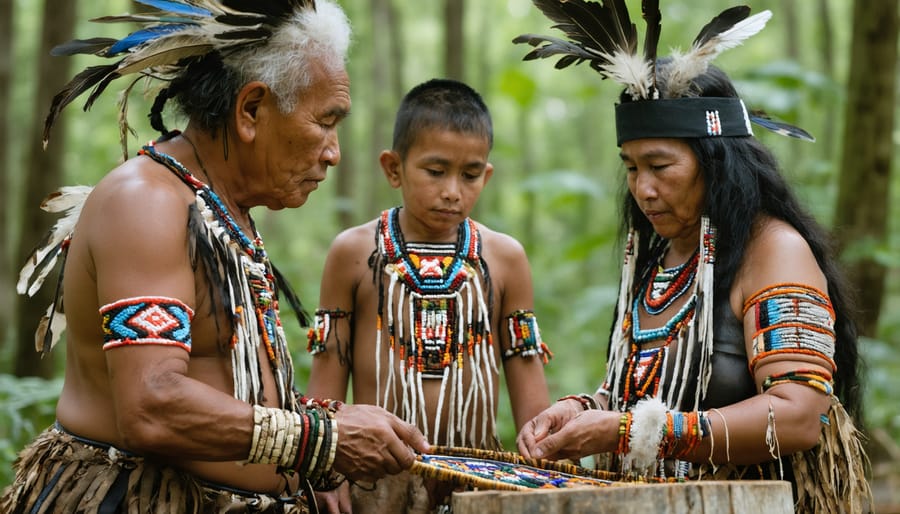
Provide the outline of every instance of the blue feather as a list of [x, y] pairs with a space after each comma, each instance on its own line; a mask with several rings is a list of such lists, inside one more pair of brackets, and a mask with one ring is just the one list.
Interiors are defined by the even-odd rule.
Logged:
[[135, 0], [136, 2], [159, 9], [163, 11], [187, 15], [205, 17], [210, 17], [213, 15], [210, 11], [183, 3], [177, 0]]
[[110, 47], [105, 55], [108, 57], [127, 51], [143, 43], [154, 40], [164, 35], [175, 32], [181, 31], [196, 25], [192, 23], [175, 24], [157, 25], [144, 29], [133, 32]]

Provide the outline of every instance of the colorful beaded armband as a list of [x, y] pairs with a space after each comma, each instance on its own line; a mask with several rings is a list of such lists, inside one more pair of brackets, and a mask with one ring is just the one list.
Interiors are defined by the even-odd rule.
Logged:
[[758, 292], [746, 301], [743, 310], [745, 316], [752, 311], [755, 330], [753, 337], [753, 354], [749, 368], [754, 372], [760, 360], [770, 356], [782, 354], [801, 354], [814, 356], [823, 359], [835, 370], [833, 358], [835, 352], [834, 311], [827, 294], [812, 287], [801, 284], [786, 283], [773, 285]]
[[133, 297], [106, 304], [99, 309], [104, 342], [103, 350], [130, 345], [152, 345], [177, 346], [191, 352], [191, 322], [195, 311], [179, 300], [167, 297]]
[[[341, 319], [351, 319], [352, 312], [336, 309], [331, 310], [323, 309], [316, 309], [314, 316], [314, 325], [309, 329], [307, 337], [308, 337], [307, 352], [313, 355], [325, 352], [327, 343], [330, 335], [337, 321]], [[342, 344], [338, 339], [337, 344]]]
[[801, 369], [768, 376], [764, 380], [762, 388], [764, 392], [777, 385], [787, 383], [798, 383], [818, 390], [828, 395], [833, 394], [833, 384], [831, 374], [823, 371], [807, 369]]
[[510, 340], [510, 348], [503, 353], [504, 360], [517, 356], [525, 356], [540, 355], [545, 365], [553, 355], [542, 339], [534, 311], [521, 309], [515, 311], [506, 317], [507, 321]]

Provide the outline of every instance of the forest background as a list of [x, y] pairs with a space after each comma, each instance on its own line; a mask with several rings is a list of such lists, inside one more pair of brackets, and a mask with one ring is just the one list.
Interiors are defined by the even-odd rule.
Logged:
[[[624, 176], [614, 137], [613, 108], [618, 89], [584, 65], [558, 71], [553, 60], [522, 62], [529, 47], [510, 43], [515, 36], [527, 32], [559, 35], [529, 0], [338, 0], [350, 17], [355, 36], [349, 63], [353, 109], [340, 131], [343, 160], [302, 209], [275, 212], [259, 208], [253, 212], [272, 259], [293, 284], [309, 311], [315, 308], [326, 248], [342, 228], [369, 220], [401, 199], [386, 183], [377, 165], [377, 153], [390, 146], [393, 116], [400, 98], [412, 86], [435, 76], [465, 80], [482, 93], [494, 116], [495, 144], [491, 157], [496, 170], [472, 217], [519, 239], [528, 251], [534, 279], [535, 305], [542, 333], [556, 355], [546, 368], [551, 397], [595, 389], [604, 374], [606, 344], [621, 261], [616, 202]], [[757, 130], [757, 136], [777, 153], [787, 177], [816, 218], [834, 232], [843, 261], [862, 295], [860, 354], [864, 360], [866, 416], [876, 476], [897, 477], [900, 415], [894, 391], [900, 389], [900, 286], [899, 178], [894, 170], [900, 143], [900, 130], [896, 129], [898, 0], [756, 0], [753, 12], [771, 8], [775, 15], [763, 32], [715, 61], [735, 80], [747, 105], [801, 126], [818, 137], [812, 144]], [[18, 268], [56, 218], [37, 209], [41, 199], [60, 185], [93, 184], [123, 159], [116, 119], [116, 84], [85, 114], [77, 101], [63, 114], [46, 151], [40, 148], [40, 130], [52, 95], [79, 70], [102, 59], [48, 57], [51, 47], [74, 37], [122, 37], [131, 26], [89, 23], [88, 18], [147, 9], [126, 0], [0, 0], [0, 357], [0, 489], [9, 482], [14, 454], [51, 421], [64, 370], [64, 341], [43, 361], [33, 352], [33, 333], [53, 286], [31, 298], [14, 294]], [[662, 1], [661, 56], [671, 48], [686, 49], [703, 24], [734, 1]], [[146, 119], [150, 100], [138, 92], [131, 97], [128, 120], [137, 133], [128, 138], [128, 154], [155, 136]], [[306, 381], [311, 360], [305, 351], [305, 329], [284, 315], [301, 389]], [[515, 433], [507, 399], [502, 395], [500, 422], [504, 446], [513, 450]], [[627, 1], [642, 35], [639, 0]], [[170, 115], [165, 120], [171, 129], [185, 124]]]

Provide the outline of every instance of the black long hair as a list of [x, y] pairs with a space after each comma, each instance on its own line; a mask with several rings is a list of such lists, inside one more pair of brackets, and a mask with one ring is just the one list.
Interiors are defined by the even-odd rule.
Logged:
[[[836, 258], [835, 245], [830, 235], [801, 204], [781, 172], [779, 163], [773, 153], [753, 136], [737, 137], [685, 138], [695, 155], [705, 183], [705, 213], [717, 230], [716, 259], [714, 271], [714, 298], [729, 297], [733, 281], [742, 262], [755, 220], [762, 214], [789, 223], [805, 239], [828, 282], [828, 293], [835, 311], [836, 346], [834, 359], [837, 367], [834, 377], [835, 392], [849, 413], [862, 422], [862, 410], [859, 374], [860, 363], [857, 344], [856, 309], [855, 295]], [[640, 237], [638, 250], [637, 270], [644, 270], [650, 257], [650, 246], [659, 239], [627, 189], [623, 187], [621, 203], [622, 213], [620, 230], [623, 235], [632, 226]], [[707, 72], [692, 80], [697, 97], [738, 97], [737, 93], [726, 73], [711, 65]], [[619, 98], [623, 102], [632, 100], [626, 93]]]

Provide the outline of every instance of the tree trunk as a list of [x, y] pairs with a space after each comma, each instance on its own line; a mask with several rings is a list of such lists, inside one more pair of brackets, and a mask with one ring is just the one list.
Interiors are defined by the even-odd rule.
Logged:
[[[894, 108], [898, 51], [898, 1], [858, 0], [854, 2], [852, 42], [844, 132], [843, 153], [835, 223], [842, 249], [847, 249], [856, 244], [883, 243], [887, 237], [888, 205], [893, 150]], [[849, 264], [850, 277], [860, 294], [860, 333], [872, 337], [877, 335], [878, 320], [883, 298], [886, 270], [874, 257], [870, 251]]]
[[10, 219], [9, 212], [12, 194], [11, 187], [9, 154], [9, 108], [12, 85], [12, 62], [13, 0], [0, 0], [0, 100], [0, 151], [0, 189], [3, 203], [0, 207], [0, 265], [0, 348], [3, 347], [8, 338], [12, 336], [9, 330], [13, 316], [15, 274], [12, 263]]
[[[368, 182], [372, 186], [365, 189], [368, 193], [364, 218], [369, 219], [384, 207], [379, 192], [385, 188], [381, 173], [377, 170], [378, 163], [377, 159], [382, 150], [390, 147], [394, 115], [393, 108], [399, 101], [399, 97], [394, 96], [396, 85], [396, 74], [392, 74], [391, 70], [403, 65], [392, 60], [395, 56], [396, 46], [393, 36], [385, 37], [373, 36], [371, 43], [371, 65], [370, 70], [371, 114], [369, 136], [369, 149], [363, 164]], [[395, 17], [392, 12], [392, 0], [374, 0], [371, 4], [372, 34], [392, 34]]]
[[[39, 68], [35, 110], [31, 118], [30, 142], [27, 152], [25, 199], [23, 206], [23, 226], [18, 245], [17, 262], [22, 262], [44, 236], [55, 220], [37, 207], [46, 195], [61, 185], [63, 175], [62, 158], [64, 154], [65, 126], [62, 118], [54, 129], [54, 136], [45, 152], [42, 146], [40, 135], [43, 122], [52, 96], [65, 85], [69, 78], [69, 59], [50, 57], [50, 50], [56, 45], [73, 37], [77, 0], [46, 0], [44, 7], [40, 48], [37, 58]], [[48, 277], [48, 286], [31, 298], [20, 296], [18, 303], [17, 355], [15, 359], [14, 372], [17, 376], [37, 376], [50, 377], [53, 371], [52, 360], [37, 359], [34, 347], [34, 333], [40, 319], [49, 304], [54, 288], [50, 286], [52, 277]]]
[[464, 80], [464, 54], [465, 50], [464, 41], [464, 0], [445, 0], [445, 73], [447, 78], [459, 80]]
[[[833, 40], [835, 36], [830, 9], [830, 0], [818, 0], [819, 6], [820, 20], [819, 24], [821, 28], [818, 47], [820, 51], [823, 73], [832, 81], [836, 80], [834, 47]], [[822, 153], [823, 160], [831, 162], [836, 148], [835, 139], [835, 131], [837, 114], [834, 102], [827, 102], [824, 108], [826, 112], [823, 125], [823, 133], [816, 137], [820, 143], [816, 145]]]

